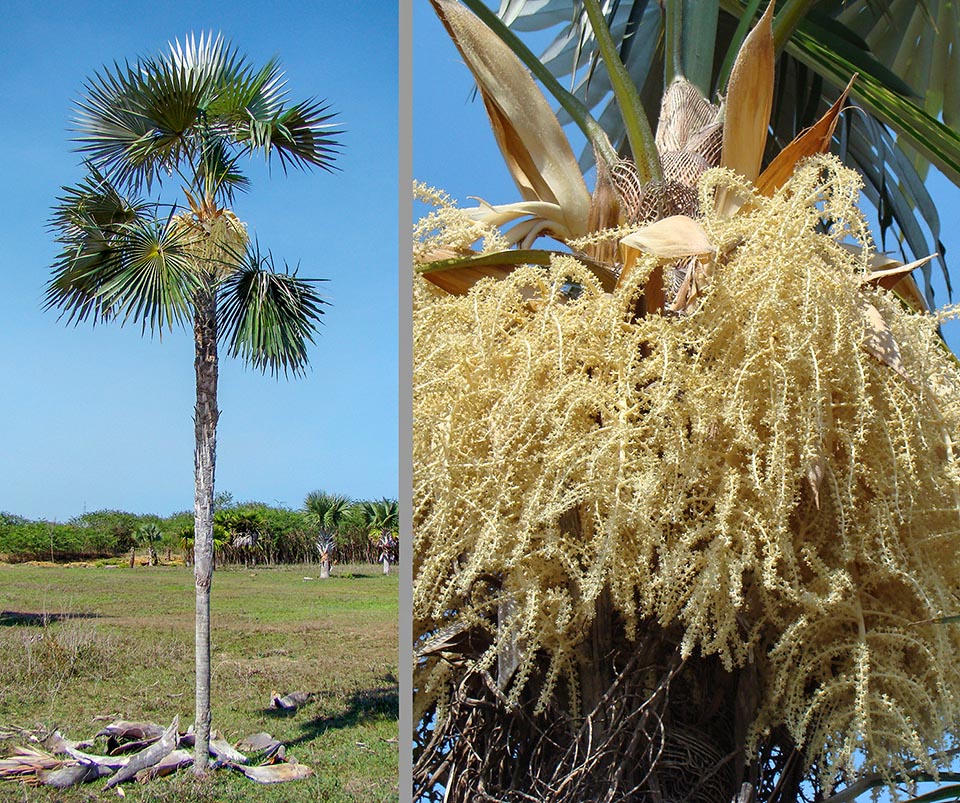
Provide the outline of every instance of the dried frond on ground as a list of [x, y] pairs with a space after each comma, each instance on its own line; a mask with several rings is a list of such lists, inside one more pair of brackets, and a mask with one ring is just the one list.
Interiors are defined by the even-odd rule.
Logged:
[[[745, 709], [740, 746], [749, 758], [772, 733], [787, 733], [828, 789], [861, 749], [869, 768], [891, 774], [914, 762], [929, 768], [928, 752], [942, 747], [946, 724], [960, 721], [959, 631], [931, 620], [957, 612], [960, 589], [960, 474], [952, 446], [960, 435], [960, 370], [936, 334], [936, 318], [907, 312], [894, 296], [865, 282], [872, 245], [857, 203], [860, 179], [829, 156], [811, 159], [771, 198], [762, 198], [724, 171], [709, 170], [700, 182], [700, 223], [716, 248], [696, 306], [683, 315], [637, 315], [637, 296], [660, 260], [646, 254], [616, 293], [608, 295], [573, 257], [555, 259], [549, 269], [522, 267], [501, 283], [484, 279], [462, 298], [418, 288], [414, 311], [415, 622], [423, 641], [450, 625], [462, 634], [459, 647], [422, 651], [416, 674], [417, 712], [434, 711], [441, 730], [466, 677], [485, 677], [506, 709], [524, 702], [536, 716], [561, 707], [572, 722], [589, 713], [604, 691], [584, 687], [585, 644], [605, 630], [624, 666], [632, 649], [655, 632], [675, 640], [680, 657], [716, 660], [719, 673], [749, 672], [758, 691]], [[714, 194], [723, 187], [748, 201], [732, 218], [714, 214]]]

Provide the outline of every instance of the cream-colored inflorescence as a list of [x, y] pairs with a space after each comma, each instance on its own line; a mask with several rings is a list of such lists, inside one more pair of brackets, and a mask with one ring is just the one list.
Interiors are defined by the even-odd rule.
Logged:
[[483, 243], [482, 251], [495, 251], [507, 248], [508, 244], [495, 226], [472, 218], [454, 204], [447, 194], [419, 182], [414, 182], [414, 199], [431, 207], [433, 211], [421, 218], [414, 226], [414, 262], [418, 263], [453, 255], [463, 249], [467, 249], [479, 240]]
[[[481, 660], [493, 668], [498, 650], [522, 644], [520, 666], [507, 692], [516, 699], [538, 660], [549, 659], [541, 704], [565, 681], [575, 686], [576, 651], [603, 591], [634, 638], [647, 622], [680, 629], [685, 654], [718, 655], [730, 669], [754, 663], [761, 690], [751, 740], [784, 724], [828, 782], [861, 751], [869, 765], [889, 773], [926, 758], [960, 717], [959, 626], [930, 621], [960, 611], [960, 476], [953, 445], [960, 435], [960, 370], [937, 336], [935, 318], [907, 312], [894, 296], [863, 283], [872, 244], [857, 205], [859, 178], [828, 156], [809, 160], [772, 199], [738, 188], [748, 203], [730, 220], [711, 215], [713, 192], [735, 182], [724, 171], [709, 171], [701, 183], [701, 223], [720, 253], [703, 300], [691, 314], [634, 316], [634, 300], [655, 262], [650, 256], [612, 296], [573, 257], [555, 259], [550, 269], [520, 268], [504, 281], [481, 280], [465, 297], [445, 296], [418, 283], [414, 313], [415, 617], [424, 631], [455, 619], [487, 623], [494, 643]], [[418, 681], [422, 705], [441, 695], [448, 666], [440, 660]], [[495, 627], [502, 595], [511, 596], [513, 614]]]
[[208, 216], [201, 220], [192, 212], [186, 212], [174, 218], [176, 229], [184, 238], [184, 244], [200, 266], [221, 277], [234, 271], [244, 255], [249, 238], [245, 224], [241, 221], [229, 210], [219, 210], [217, 214]]

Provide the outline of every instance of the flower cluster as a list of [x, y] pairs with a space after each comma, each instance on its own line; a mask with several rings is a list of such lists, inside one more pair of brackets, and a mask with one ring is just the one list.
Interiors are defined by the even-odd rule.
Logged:
[[[730, 670], [753, 663], [760, 688], [750, 742], [784, 726], [822, 770], [826, 786], [862, 750], [871, 766], [889, 773], [921, 761], [942, 743], [945, 724], [960, 719], [960, 630], [935, 620], [960, 611], [960, 473], [952, 445], [960, 435], [960, 369], [938, 337], [936, 318], [909, 311], [890, 293], [867, 282], [872, 243], [857, 205], [860, 179], [829, 156], [806, 161], [772, 198], [760, 197], [721, 170], [709, 170], [700, 182], [700, 222], [717, 251], [699, 303], [684, 314], [635, 315], [645, 280], [660, 261], [648, 254], [611, 295], [572, 257], [555, 258], [550, 268], [520, 267], [503, 281], [483, 280], [461, 297], [418, 287], [414, 316], [415, 616], [421, 634], [461, 621], [486, 629], [490, 645], [478, 660], [489, 669], [507, 652], [519, 656], [504, 692], [515, 701], [533, 672], [541, 671], [540, 705], [556, 698], [560, 683], [576, 707], [577, 649], [604, 595], [634, 640], [649, 626], [679, 629], [684, 655], [718, 655]], [[442, 704], [451, 663], [431, 659], [418, 666], [419, 705]], [[714, 214], [713, 197], [721, 189], [738, 194], [745, 203], [732, 218]]]

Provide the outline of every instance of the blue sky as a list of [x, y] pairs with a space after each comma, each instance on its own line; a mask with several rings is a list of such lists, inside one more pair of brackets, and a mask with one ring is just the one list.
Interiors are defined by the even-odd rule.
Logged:
[[262, 246], [300, 270], [300, 276], [330, 279], [320, 287], [330, 302], [306, 378], [280, 382], [224, 357], [221, 362], [217, 488], [237, 498], [299, 507], [308, 492], [319, 488], [360, 498], [397, 496], [397, 240], [397, 2], [388, 0], [363, 3], [221, 2], [161, 5], [139, 1], [49, 3], [9, 0], [4, 3], [4, 45], [0, 59], [0, 92], [8, 112], [0, 137], [3, 154], [3, 246], [0, 262], [0, 509], [31, 517], [63, 521], [86, 510], [113, 509], [164, 514], [193, 507], [193, 350], [191, 333], [176, 331], [152, 339], [133, 326], [68, 326], [41, 308], [44, 289], [57, 248], [45, 226], [61, 186], [75, 183], [83, 174], [68, 131], [74, 102], [81, 97], [83, 82], [106, 63], [155, 54], [188, 32], [220, 31], [257, 65], [278, 54], [294, 101], [314, 96], [328, 100], [345, 132], [338, 173], [267, 171], [260, 160], [247, 166], [253, 189], [236, 200], [235, 209]]

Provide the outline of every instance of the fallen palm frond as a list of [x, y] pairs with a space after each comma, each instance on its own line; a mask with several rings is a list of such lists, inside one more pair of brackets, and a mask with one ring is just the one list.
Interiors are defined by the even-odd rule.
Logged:
[[90, 763], [81, 762], [76, 764], [66, 764], [58, 769], [41, 770], [37, 772], [37, 780], [44, 785], [51, 786], [61, 789], [66, 789], [78, 784], [90, 782], [110, 774], [111, 769]]
[[301, 691], [293, 691], [283, 695], [273, 692], [271, 696], [271, 703], [272, 707], [287, 711], [294, 711], [298, 708], [304, 705], [313, 699], [313, 695], [307, 692]]
[[[105, 737], [116, 752], [127, 752], [127, 755], [99, 755], [79, 750], [78, 743], [65, 738], [60, 732], [53, 732], [44, 740], [47, 750], [36, 747], [15, 747], [11, 755], [0, 759], [0, 780], [12, 780], [34, 785], [41, 784], [62, 789], [108, 777], [105, 788], [110, 789], [132, 780], [144, 783], [192, 765], [194, 756], [184, 748], [194, 746], [194, 734], [190, 731], [181, 734], [177, 729], [179, 718], [175, 718], [165, 730], [154, 723], [115, 721], [103, 728], [94, 738]], [[241, 740], [236, 746], [258, 753], [259, 766], [247, 766], [249, 758], [214, 732], [210, 741], [210, 753], [215, 760], [212, 766], [237, 769], [258, 783], [276, 783], [301, 779], [312, 775], [312, 769], [286, 757], [285, 746], [269, 734], [258, 733]], [[30, 738], [36, 740], [35, 734], [23, 731]]]
[[0, 759], [0, 779], [7, 780], [24, 780], [28, 782], [38, 783], [37, 776], [40, 772], [61, 769], [65, 764], [76, 765], [74, 761], [66, 762], [45, 751], [38, 748], [17, 746], [9, 757]]
[[257, 754], [262, 764], [275, 760], [282, 761], [285, 757], [285, 746], [269, 734], [260, 732], [241, 739], [236, 745], [239, 750], [243, 750], [249, 753]]
[[136, 775], [136, 781], [143, 783], [158, 777], [163, 777], [183, 768], [191, 766], [193, 762], [192, 752], [182, 749], [176, 749], [169, 753], [153, 766], [138, 771]]
[[277, 783], [307, 778], [313, 775], [313, 771], [310, 767], [297, 763], [285, 763], [251, 767], [245, 766], [236, 767], [249, 779], [264, 784]]
[[108, 779], [105, 788], [111, 788], [124, 781], [132, 779], [139, 772], [152, 767], [168, 756], [177, 747], [178, 737], [177, 728], [180, 718], [176, 716], [170, 725], [159, 739], [147, 747], [137, 753], [132, 755], [129, 762]]
[[96, 736], [106, 736], [119, 742], [128, 742], [154, 740], [160, 738], [164, 733], [164, 728], [156, 723], [148, 722], [134, 722], [122, 720], [114, 720], [99, 731]]

